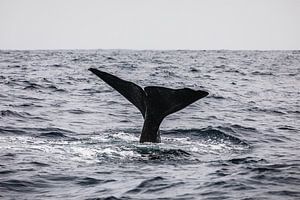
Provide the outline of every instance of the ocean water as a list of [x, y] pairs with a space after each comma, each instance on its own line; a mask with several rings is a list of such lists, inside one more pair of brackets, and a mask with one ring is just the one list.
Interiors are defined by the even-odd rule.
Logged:
[[[0, 51], [0, 199], [84, 199], [88, 200], [105, 199], [224, 199], [300, 199], [300, 51], [144, 51], [122, 50], [55, 50], [51, 51]], [[210, 95], [180, 111], [165, 118], [161, 126], [162, 144], [142, 144], [138, 142], [143, 123], [142, 114], [124, 98], [88, 70], [91, 66], [138, 84], [143, 87], [153, 85], [174, 88], [184, 88], [203, 89], [209, 91]]]

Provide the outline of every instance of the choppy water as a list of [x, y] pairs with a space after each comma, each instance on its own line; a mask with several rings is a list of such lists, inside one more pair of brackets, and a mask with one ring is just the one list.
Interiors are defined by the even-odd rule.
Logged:
[[[0, 51], [0, 199], [180, 199], [300, 199], [300, 194], [300, 89], [300, 51], [140, 51], [118, 50], [68, 50], [64, 51]], [[163, 144], [138, 144], [143, 121], [140, 112], [120, 95], [86, 69], [96, 67], [143, 86], [155, 85], [176, 88], [188, 87], [196, 89], [205, 89], [211, 92], [209, 96], [166, 118], [161, 127]]]

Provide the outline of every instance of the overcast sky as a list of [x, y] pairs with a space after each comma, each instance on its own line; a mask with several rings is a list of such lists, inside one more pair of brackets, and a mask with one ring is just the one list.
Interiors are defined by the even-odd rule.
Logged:
[[300, 0], [0, 0], [0, 49], [257, 49], [261, 50], [268, 49], [300, 49]]

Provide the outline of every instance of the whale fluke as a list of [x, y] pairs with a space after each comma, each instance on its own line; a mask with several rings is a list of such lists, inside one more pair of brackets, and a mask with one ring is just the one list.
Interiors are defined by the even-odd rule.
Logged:
[[140, 142], [160, 142], [160, 138], [159, 127], [164, 118], [169, 115], [182, 109], [200, 99], [208, 95], [209, 93], [205, 91], [197, 90], [193, 90], [188, 88], [178, 89], [172, 89], [163, 87], [153, 86], [149, 86], [144, 88], [144, 90], [139, 86], [131, 82], [123, 80], [115, 76], [99, 70], [92, 68], [88, 69], [95, 74], [109, 85], [119, 92], [121, 94], [140, 110], [144, 118], [144, 123], [143, 128], [140, 139]]
[[145, 93], [143, 89], [137, 85], [131, 82], [123, 80], [117, 77], [102, 71], [92, 68], [88, 69], [92, 72], [121, 94], [129, 101], [139, 109], [143, 116], [144, 118], [145, 116], [146, 107], [145, 104]]
[[180, 110], [191, 104], [196, 101], [208, 95], [208, 92], [204, 91], [196, 91], [188, 88], [178, 89], [172, 89], [163, 87], [153, 86], [149, 86], [144, 89], [149, 101], [149, 103], [148, 108], [150, 105], [152, 109], [152, 112], [156, 113], [157, 117], [161, 117], [163, 118], [170, 114], [171, 114]]

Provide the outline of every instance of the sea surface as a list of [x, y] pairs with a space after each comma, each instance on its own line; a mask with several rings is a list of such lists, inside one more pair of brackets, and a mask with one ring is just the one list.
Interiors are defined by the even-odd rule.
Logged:
[[[1, 50], [0, 56], [0, 199], [42, 199], [86, 200], [147, 199], [175, 200], [192, 199], [238, 199], [249, 200], [300, 199], [300, 51], [145, 51], [123, 50], [73, 50], [15, 51]], [[174, 88], [189, 88], [209, 91], [209, 95], [184, 109], [165, 118], [161, 126], [162, 144], [138, 143], [143, 123], [142, 116], [136, 108], [117, 92], [89, 71], [90, 67], [97, 68], [144, 87], [153, 85]]]

